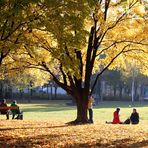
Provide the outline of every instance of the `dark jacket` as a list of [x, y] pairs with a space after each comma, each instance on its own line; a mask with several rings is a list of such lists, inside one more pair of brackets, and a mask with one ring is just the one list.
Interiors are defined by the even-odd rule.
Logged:
[[132, 113], [130, 117], [130, 119], [132, 124], [138, 124], [139, 122], [139, 115], [136, 111], [135, 113]]

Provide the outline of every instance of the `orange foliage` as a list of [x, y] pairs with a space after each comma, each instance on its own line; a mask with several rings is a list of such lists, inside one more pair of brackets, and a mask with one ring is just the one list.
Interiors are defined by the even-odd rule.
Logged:
[[38, 148], [48, 148], [52, 147], [53, 148], [72, 147], [76, 148], [77, 147], [103, 147], [101, 148], [110, 147], [147, 147], [148, 145], [148, 128], [147, 126], [143, 124], [137, 125], [106, 125], [101, 123], [97, 123], [93, 125], [68, 126], [61, 122], [52, 122], [30, 121], [9, 121], [1, 120], [0, 133], [0, 141], [1, 147], [22, 147], [27, 148], [31, 147]]

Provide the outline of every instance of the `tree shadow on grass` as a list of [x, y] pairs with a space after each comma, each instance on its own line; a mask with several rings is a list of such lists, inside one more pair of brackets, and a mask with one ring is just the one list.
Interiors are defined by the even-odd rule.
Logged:
[[23, 137], [23, 138], [18, 137], [14, 137], [10, 136], [0, 137], [0, 143], [1, 147], [6, 148], [12, 148], [10, 147], [17, 148], [28, 148], [41, 146], [45, 145], [49, 145], [49, 147], [55, 144], [52, 142], [56, 139], [57, 139], [61, 136], [63, 135], [59, 134], [61, 135], [55, 134], [48, 134], [46, 135], [40, 135], [29, 137], [31, 136], [27, 137]]
[[22, 109], [24, 113], [25, 112], [49, 112], [60, 111], [64, 111], [75, 110], [75, 108], [71, 107], [72, 108], [68, 107], [45, 107], [43, 108], [26, 108]]
[[144, 140], [140, 142], [136, 142], [131, 144], [128, 143], [132, 140], [127, 138], [125, 139], [124, 139], [112, 141], [109, 143], [102, 143], [100, 139], [100, 141], [93, 144], [89, 143], [76, 143], [72, 145], [66, 146], [66, 148], [109, 148], [107, 147], [112, 148], [134, 148], [147, 147], [148, 145], [148, 140]]
[[50, 129], [51, 128], [52, 129], [65, 127], [69, 127], [69, 125], [65, 125], [67, 124], [63, 125], [56, 126], [52, 126], [40, 127], [42, 126], [36, 127], [27, 127], [13, 128], [0, 128], [0, 131], [9, 131], [14, 130], [12, 131], [16, 130], [20, 130], [25, 129], [23, 130], [28, 129], [40, 129], [45, 128]]
[[[56, 103], [58, 104], [40, 104], [32, 105], [35, 107], [27, 107], [23, 108], [23, 111], [26, 112], [47, 112], [62, 111], [76, 110], [76, 106], [69, 106], [65, 104], [66, 105], [62, 104], [63, 105]], [[144, 107], [148, 107], [148, 102], [144, 102], [140, 103], [141, 102], [135, 102], [132, 106], [131, 102], [127, 102], [115, 101], [103, 101], [105, 102], [100, 102], [99, 104], [95, 106], [95, 109], [108, 108], [115, 108], [119, 106], [122, 108], [129, 108], [129, 106], [133, 108], [133, 107], [135, 108]]]
[[[120, 148], [137, 148], [144, 147], [148, 146], [148, 140], [144, 140], [139, 142], [134, 142], [131, 144], [130, 145], [131, 139], [127, 139], [129, 138], [119, 140], [111, 141], [108, 143], [103, 144], [101, 140], [99, 141], [95, 141], [97, 142], [93, 144], [90, 142], [89, 144], [89, 140], [87, 143], [81, 143], [67, 144], [66, 141], [61, 141], [63, 135], [64, 137], [67, 136], [68, 138], [68, 134], [59, 134], [61, 135], [55, 134], [47, 134], [45, 135], [41, 135], [25, 137], [21, 138], [22, 137], [14, 137], [10, 136], [0, 137], [0, 141], [1, 147], [7, 148], [11, 147], [16, 148], [26, 148], [42, 146], [45, 147], [56, 147], [61, 148], [59, 147], [70, 148], [106, 148], [110, 147], [115, 148], [113, 147]], [[61, 146], [57, 145], [61, 142], [63, 142], [63, 146]]]

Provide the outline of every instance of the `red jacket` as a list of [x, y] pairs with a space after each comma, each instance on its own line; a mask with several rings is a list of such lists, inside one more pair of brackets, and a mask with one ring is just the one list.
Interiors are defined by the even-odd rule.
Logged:
[[120, 124], [121, 123], [119, 117], [119, 115], [116, 110], [113, 114], [113, 124]]

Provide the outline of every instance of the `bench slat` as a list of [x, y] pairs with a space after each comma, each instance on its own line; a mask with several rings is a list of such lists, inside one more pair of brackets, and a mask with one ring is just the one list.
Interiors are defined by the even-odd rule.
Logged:
[[20, 107], [13, 107], [9, 106], [11, 107], [7, 106], [9, 107], [0, 107], [0, 110], [5, 110], [14, 109], [18, 109]]

